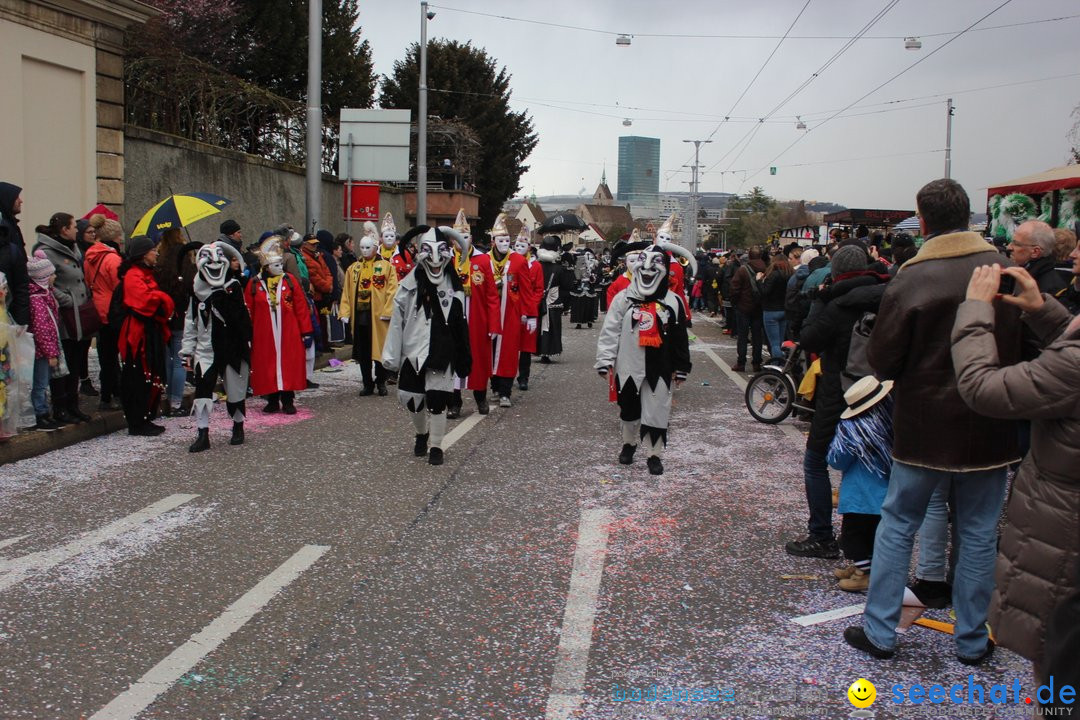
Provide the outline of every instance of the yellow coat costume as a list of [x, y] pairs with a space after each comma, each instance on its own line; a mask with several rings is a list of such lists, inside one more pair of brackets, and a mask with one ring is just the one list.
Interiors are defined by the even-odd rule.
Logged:
[[388, 332], [393, 305], [398, 283], [396, 272], [391, 263], [376, 256], [368, 261], [361, 258], [349, 266], [345, 273], [345, 280], [339, 307], [339, 318], [351, 321], [365, 304], [370, 304], [372, 320], [372, 358], [382, 358], [383, 346]]

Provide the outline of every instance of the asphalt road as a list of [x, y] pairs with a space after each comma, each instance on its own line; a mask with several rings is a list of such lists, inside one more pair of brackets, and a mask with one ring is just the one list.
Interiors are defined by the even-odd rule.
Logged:
[[[514, 406], [478, 420], [470, 398], [441, 468], [412, 457], [412, 426], [393, 396], [360, 398], [355, 366], [317, 374], [322, 388], [300, 394], [298, 416], [264, 416], [252, 405], [246, 445], [230, 448], [224, 409], [216, 406], [211, 451], [193, 456], [185, 449], [195, 435], [191, 419], [168, 420], [168, 433], [148, 440], [119, 433], [0, 468], [0, 719], [210, 718], [605, 718], [838, 717], [852, 713], [846, 688], [861, 676], [877, 685], [876, 717], [1030, 717], [1027, 706], [893, 705], [893, 685], [1021, 682], [1028, 696], [1033, 690], [1029, 664], [1004, 650], [975, 672], [955, 661], [950, 635], [917, 626], [907, 631], [895, 661], [873, 661], [843, 645], [839, 633], [858, 616], [800, 626], [791, 618], [854, 605], [864, 598], [835, 590], [831, 562], [788, 557], [782, 547], [806, 526], [801, 467], [803, 425], [765, 426], [749, 419], [737, 383], [714, 360], [734, 362], [733, 344], [708, 318], [697, 318], [693, 374], [677, 395], [664, 476], [651, 477], [643, 462], [619, 467], [617, 411], [606, 399], [607, 385], [591, 370], [598, 329], [564, 329], [566, 352], [554, 365], [534, 364], [530, 391], [514, 393]], [[653, 685], [717, 700], [671, 702], [618, 700]], [[925, 615], [948, 622], [947, 610]]]

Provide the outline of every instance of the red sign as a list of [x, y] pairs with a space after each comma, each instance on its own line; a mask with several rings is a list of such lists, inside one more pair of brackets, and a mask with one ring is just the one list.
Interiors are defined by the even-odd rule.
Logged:
[[[346, 217], [343, 219], [359, 221], [370, 220], [375, 221], [379, 220], [379, 192], [380, 184], [376, 182], [370, 183], [358, 183], [346, 184], [345, 188], [344, 205]], [[350, 189], [351, 191], [351, 206], [350, 203]]]

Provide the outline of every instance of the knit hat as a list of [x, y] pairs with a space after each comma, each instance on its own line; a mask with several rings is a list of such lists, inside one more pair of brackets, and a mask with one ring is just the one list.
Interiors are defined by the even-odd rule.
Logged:
[[49, 277], [55, 274], [55, 267], [46, 255], [42, 249], [38, 249], [27, 262], [27, 269], [30, 279], [36, 282], [40, 285], [44, 286]]
[[820, 257], [818, 251], [812, 248], [808, 248], [804, 250], [799, 259], [801, 265], [809, 265], [810, 261], [815, 258]]
[[220, 224], [220, 233], [224, 235], [231, 235], [242, 229], [238, 222], [233, 219], [228, 219]]
[[335, 246], [334, 237], [332, 233], [325, 229], [321, 229], [316, 232], [316, 237], [321, 248], [327, 251], [332, 251]]
[[128, 259], [133, 260], [141, 258], [151, 251], [157, 243], [149, 237], [145, 236], [136, 237], [128, 239], [126, 243], [126, 254]]
[[843, 274], [854, 271], [865, 270], [869, 262], [868, 256], [862, 248], [854, 245], [851, 245], [839, 248], [831, 259], [831, 276], [835, 278]]

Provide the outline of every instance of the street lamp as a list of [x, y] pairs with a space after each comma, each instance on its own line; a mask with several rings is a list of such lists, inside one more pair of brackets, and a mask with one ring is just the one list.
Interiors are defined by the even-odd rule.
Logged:
[[426, 157], [427, 151], [427, 22], [435, 17], [435, 12], [428, 9], [428, 2], [424, 0], [421, 4], [421, 23], [419, 57], [419, 81], [417, 167], [417, 225], [426, 224], [426, 195], [427, 173]]
[[625, 34], [621, 34], [616, 38], [615, 45], [622, 47], [627, 47], [631, 45], [631, 36]]

